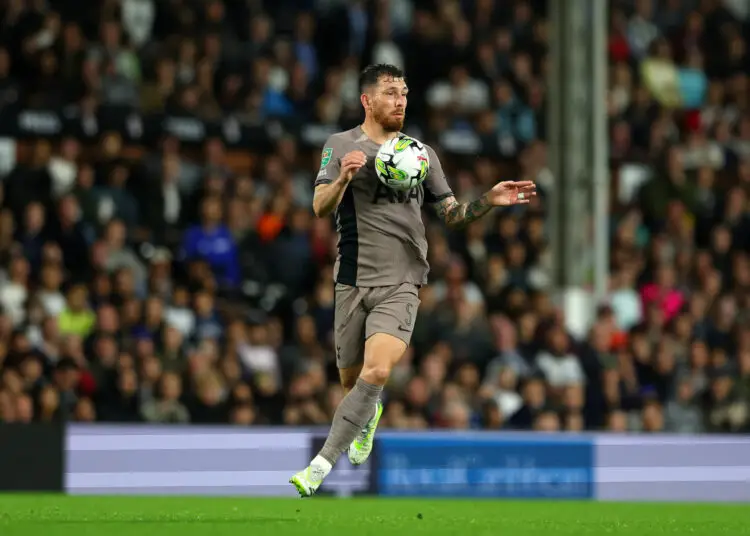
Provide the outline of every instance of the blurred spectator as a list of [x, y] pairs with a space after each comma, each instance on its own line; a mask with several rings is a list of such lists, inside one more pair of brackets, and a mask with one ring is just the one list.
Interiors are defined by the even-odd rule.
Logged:
[[214, 196], [204, 200], [201, 207], [201, 224], [187, 228], [183, 242], [184, 257], [189, 261], [197, 259], [204, 260], [208, 263], [220, 284], [236, 286], [239, 282], [239, 269], [237, 247], [229, 230], [222, 222], [222, 201]]
[[59, 330], [61, 335], [65, 335], [70, 334], [84, 337], [88, 335], [94, 327], [95, 319], [95, 315], [88, 305], [88, 298], [86, 285], [80, 284], [76, 284], [70, 288], [67, 294], [66, 301], [66, 307], [59, 315], [58, 320]]
[[406, 67], [410, 89], [408, 131], [436, 148], [459, 200], [476, 197], [502, 175], [537, 180], [542, 194], [527, 210], [498, 212], [460, 232], [444, 230], [425, 212], [431, 270], [410, 348], [388, 384], [384, 424], [396, 428], [452, 427], [551, 431], [746, 432], [750, 429], [750, 140], [748, 10], [744, 2], [610, 1], [608, 112], [612, 177], [610, 288], [585, 338], [573, 337], [550, 296], [548, 201], [556, 183], [546, 163], [545, 107], [549, 25], [544, 0], [456, 2], [300, 2], [275, 5], [211, 0], [205, 3], [120, 0], [85, 10], [71, 2], [12, 2], [0, 12], [5, 30], [0, 42], [0, 109], [37, 128], [25, 139], [3, 138], [0, 189], [0, 420], [21, 422], [58, 420], [171, 423], [324, 424], [340, 400], [332, 331], [335, 230], [332, 222], [311, 218], [312, 184], [321, 142], [329, 131], [353, 126], [361, 117], [357, 73], [368, 62], [387, 62]]

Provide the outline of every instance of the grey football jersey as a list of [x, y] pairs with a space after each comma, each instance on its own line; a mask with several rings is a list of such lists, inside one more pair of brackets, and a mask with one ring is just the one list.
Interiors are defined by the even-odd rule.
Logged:
[[367, 164], [352, 178], [334, 215], [339, 236], [338, 253], [334, 274], [337, 282], [351, 286], [376, 287], [410, 283], [421, 285], [426, 283], [429, 269], [427, 258], [427, 244], [421, 210], [423, 203], [433, 203], [453, 195], [435, 151], [427, 146], [430, 163], [429, 174], [420, 186], [408, 192], [399, 192], [382, 184], [376, 175], [374, 160], [380, 145], [367, 137], [359, 126], [351, 130], [333, 135], [327, 140], [322, 153], [321, 166], [314, 185], [331, 183], [339, 176], [341, 157], [352, 151], [359, 150], [367, 154]]

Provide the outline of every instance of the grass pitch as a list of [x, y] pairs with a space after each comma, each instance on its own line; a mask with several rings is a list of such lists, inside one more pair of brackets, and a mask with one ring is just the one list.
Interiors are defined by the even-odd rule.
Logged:
[[383, 536], [451, 535], [482, 536], [628, 535], [637, 536], [664, 535], [750, 535], [750, 505], [625, 504], [621, 503], [464, 500], [370, 499], [345, 499], [313, 498], [304, 500], [239, 498], [83, 497], [24, 495], [0, 495], [0, 536], [286, 536], [322, 535]]

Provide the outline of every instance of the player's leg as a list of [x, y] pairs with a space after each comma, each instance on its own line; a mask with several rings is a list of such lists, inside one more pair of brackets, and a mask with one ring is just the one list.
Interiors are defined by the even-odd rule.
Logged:
[[[350, 397], [363, 364], [364, 352], [365, 325], [367, 314], [362, 303], [365, 290], [337, 284], [335, 292], [334, 327], [334, 334], [337, 366], [341, 372], [340, 377], [345, 390], [349, 382], [349, 390], [334, 414], [333, 422], [329, 437], [340, 434], [336, 431], [343, 426], [351, 426], [345, 420], [343, 425], [341, 415], [345, 413], [342, 408], [351, 406], [351, 402], [346, 402]], [[301, 496], [306, 497], [315, 493], [336, 462], [339, 456], [324, 458], [318, 455], [306, 469], [294, 475], [290, 481], [297, 489]], [[359, 426], [361, 432], [371, 415], [367, 415]], [[357, 376], [351, 377], [355, 371]]]
[[[356, 465], [363, 463], [371, 453], [375, 433], [382, 411], [380, 396], [393, 368], [403, 355], [409, 343], [419, 303], [418, 290], [415, 285], [406, 284], [393, 287], [366, 289], [363, 301], [366, 312], [364, 362], [361, 373], [352, 390], [343, 400], [336, 413], [331, 431], [319, 457], [333, 464], [348, 445], [350, 462]], [[362, 430], [355, 429], [364, 425]]]
[[[360, 376], [361, 380], [369, 384], [383, 386], [387, 383], [393, 368], [403, 356], [409, 344], [420, 301], [417, 286], [405, 284], [397, 287], [378, 289], [369, 296], [367, 301], [372, 300], [372, 304], [365, 304], [370, 310], [367, 318], [365, 332], [367, 339], [365, 346], [364, 365]], [[354, 465], [359, 465], [365, 462], [372, 451], [375, 433], [383, 410], [382, 404], [379, 399], [375, 413], [360, 435], [353, 440], [348, 451], [349, 460]]]
[[[384, 371], [389, 370], [403, 354], [407, 344], [388, 334], [377, 333], [368, 338], [364, 348], [365, 362], [362, 371], [353, 388], [344, 398], [335, 412], [330, 432], [320, 452], [312, 462], [311, 467], [325, 478], [345, 450], [350, 447], [355, 440], [364, 436], [371, 438], [382, 412], [380, 396], [388, 378]], [[372, 359], [368, 367], [368, 356], [378, 356]], [[375, 422], [373, 426], [368, 426], [374, 417]]]
[[[389, 372], [401, 358], [408, 347], [404, 341], [392, 335], [384, 333], [376, 333], [367, 339], [365, 350], [365, 362], [371, 362], [364, 367], [359, 381], [366, 385], [377, 386], [380, 393], [388, 380]], [[360, 433], [354, 437], [348, 448], [348, 457], [351, 465], [362, 465], [369, 457], [373, 447], [375, 433], [383, 412], [383, 405], [378, 395], [376, 402], [374, 414]], [[373, 356], [368, 361], [368, 356]]]

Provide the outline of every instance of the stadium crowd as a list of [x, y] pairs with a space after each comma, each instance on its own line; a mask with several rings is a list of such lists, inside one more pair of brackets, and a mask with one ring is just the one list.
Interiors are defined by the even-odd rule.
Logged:
[[[545, 196], [555, 184], [545, 163], [544, 114], [548, 29], [544, 1], [532, 0], [347, 0], [105, 0], [86, 10], [73, 0], [5, 0], [0, 13], [0, 109], [115, 106], [209, 118], [231, 116], [248, 123], [289, 115], [313, 124], [350, 126], [359, 118], [357, 71], [369, 61], [405, 66], [411, 91], [408, 119], [439, 152], [458, 198], [473, 198], [495, 181], [510, 162], [518, 178], [536, 179], [543, 194], [531, 207], [497, 212], [459, 233], [448, 232], [427, 212], [432, 284], [425, 288], [413, 342], [387, 388], [384, 422], [388, 427], [703, 432], [744, 432], [750, 425], [750, 65], [748, 8], [744, 2], [715, 0], [611, 1], [609, 101], [613, 178], [611, 292], [586, 338], [571, 337], [551, 299]], [[136, 158], [118, 132], [103, 132], [93, 144], [74, 133], [26, 142], [3, 139], [3, 148], [30, 143], [32, 149], [5, 168], [0, 190], [0, 421], [13, 422], [58, 420], [167, 423], [326, 424], [342, 396], [332, 352], [332, 264], [337, 246], [333, 222], [313, 219], [310, 208], [318, 148], [309, 151], [294, 135], [279, 136], [248, 170], [230, 166], [224, 141], [209, 136], [197, 154], [169, 135]], [[453, 155], [445, 140], [467, 132], [500, 149], [494, 156]]]

